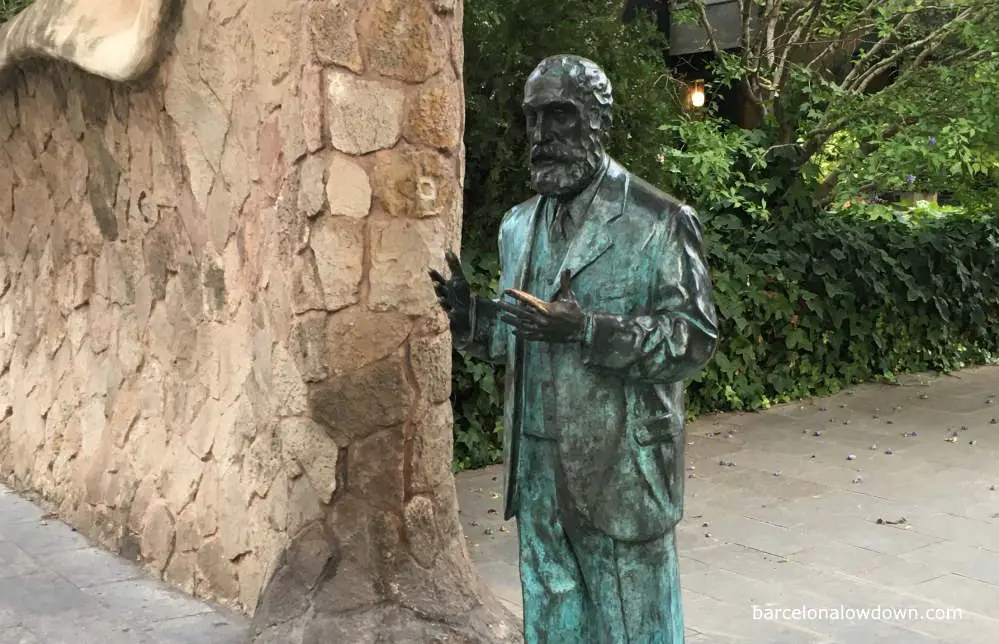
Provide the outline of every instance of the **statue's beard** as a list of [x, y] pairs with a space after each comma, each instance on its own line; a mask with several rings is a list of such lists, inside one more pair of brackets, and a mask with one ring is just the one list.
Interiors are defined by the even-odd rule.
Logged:
[[535, 146], [531, 152], [531, 185], [533, 190], [545, 196], [571, 196], [583, 190], [600, 167], [603, 157], [603, 149], [595, 136], [587, 136], [581, 145], [561, 142], [552, 144]]

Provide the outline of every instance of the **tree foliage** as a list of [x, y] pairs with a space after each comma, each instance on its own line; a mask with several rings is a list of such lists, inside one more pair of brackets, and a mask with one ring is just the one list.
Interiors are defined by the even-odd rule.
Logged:
[[[464, 258], [478, 290], [491, 291], [496, 283], [495, 229], [504, 210], [526, 196], [525, 137], [519, 106], [524, 78], [542, 56], [563, 51], [584, 54], [607, 66], [619, 100], [612, 154], [645, 178], [694, 205], [702, 215], [722, 333], [716, 360], [688, 386], [688, 411], [756, 409], [807, 395], [829, 393], [852, 382], [923, 369], [947, 370], [996, 358], [999, 346], [999, 228], [992, 215], [999, 203], [995, 193], [999, 74], [996, 68], [997, 0], [741, 0], [749, 46], [734, 52], [717, 51], [706, 108], [696, 115], [678, 110], [684, 85], [672, 79], [650, 25], [623, 26], [617, 0], [566, 0], [558, 4], [511, 0], [466, 0], [467, 178]], [[454, 377], [456, 466], [489, 464], [500, 457], [502, 371], [456, 353]], [[758, 128], [740, 129], [718, 117], [718, 98], [724, 86], [742, 87], [760, 113]], [[898, 189], [944, 191], [962, 207], [902, 206], [878, 201]], [[675, 10], [673, 18], [704, 22], [703, 2], [695, 0]]]
[[30, 4], [34, 0], [0, 0], [0, 23], [5, 22]]
[[[803, 171], [804, 180], [819, 179], [814, 191], [828, 204], [860, 192], [874, 193], [904, 189], [953, 192], [966, 199], [982, 191], [982, 181], [994, 182], [999, 159], [999, 111], [994, 107], [999, 96], [999, 0], [739, 0], [745, 46], [734, 52], [721, 51], [711, 38], [716, 57], [715, 83], [740, 87], [757, 109], [773, 149], [782, 149]], [[709, 35], [712, 31], [704, 0], [671, 2], [678, 18], [699, 23]]]

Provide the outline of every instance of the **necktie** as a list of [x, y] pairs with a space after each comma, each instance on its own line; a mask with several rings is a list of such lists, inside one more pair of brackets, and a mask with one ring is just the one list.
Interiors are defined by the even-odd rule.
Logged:
[[566, 219], [568, 216], [568, 207], [560, 200], [556, 199], [555, 203], [552, 226], [553, 235], [560, 240], [564, 240], [566, 236]]

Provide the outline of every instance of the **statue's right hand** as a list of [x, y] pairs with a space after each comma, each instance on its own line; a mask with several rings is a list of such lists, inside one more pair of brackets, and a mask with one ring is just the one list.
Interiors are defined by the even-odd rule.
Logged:
[[472, 298], [470, 286], [465, 275], [459, 258], [452, 252], [448, 251], [445, 256], [451, 275], [449, 280], [435, 270], [429, 270], [429, 276], [434, 284], [434, 288], [439, 304], [448, 315], [453, 333], [460, 334], [470, 332]]

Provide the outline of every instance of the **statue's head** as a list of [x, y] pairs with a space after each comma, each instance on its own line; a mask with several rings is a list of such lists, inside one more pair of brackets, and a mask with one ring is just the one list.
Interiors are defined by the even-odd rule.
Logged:
[[572, 55], [557, 55], [545, 59], [535, 69], [526, 82], [523, 106], [529, 134], [531, 182], [534, 190], [548, 196], [571, 196], [583, 189], [601, 167], [612, 117], [613, 94], [611, 84], [603, 70], [590, 60]]

